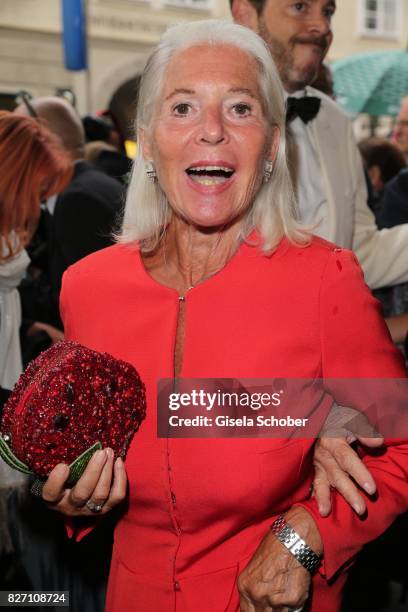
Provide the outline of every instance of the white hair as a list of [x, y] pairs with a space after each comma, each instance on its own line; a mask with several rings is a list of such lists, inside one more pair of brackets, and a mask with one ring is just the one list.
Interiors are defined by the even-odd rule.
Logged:
[[[283, 236], [299, 244], [308, 242], [307, 232], [301, 227], [296, 218], [296, 203], [286, 159], [285, 118], [285, 99], [283, 89], [277, 69], [266, 44], [257, 34], [245, 27], [233, 23], [216, 20], [206, 20], [180, 24], [170, 27], [163, 35], [158, 45], [149, 58], [142, 76], [139, 92], [136, 128], [150, 132], [154, 120], [157, 103], [163, 91], [167, 68], [171, 59], [178, 53], [199, 45], [232, 46], [243, 51], [256, 60], [259, 67], [259, 83], [264, 114], [268, 125], [267, 141], [271, 141], [272, 131], [278, 127], [280, 131], [280, 142], [271, 180], [262, 184], [244, 218], [241, 231], [241, 238], [246, 239], [253, 229], [257, 229], [262, 239], [262, 250], [269, 251], [276, 247]], [[122, 228], [118, 240], [125, 243], [138, 241], [142, 251], [151, 251], [157, 246], [171, 218], [172, 210], [165, 194], [158, 183], [152, 184], [147, 177], [142, 149], [139, 145], [128, 190]]]

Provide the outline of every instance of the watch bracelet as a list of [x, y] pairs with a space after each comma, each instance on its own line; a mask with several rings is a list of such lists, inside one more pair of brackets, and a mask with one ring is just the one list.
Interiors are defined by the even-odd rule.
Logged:
[[320, 558], [306, 543], [301, 537], [286, 521], [283, 515], [280, 515], [271, 526], [271, 530], [279, 540], [287, 549], [309, 573], [314, 574], [321, 562]]

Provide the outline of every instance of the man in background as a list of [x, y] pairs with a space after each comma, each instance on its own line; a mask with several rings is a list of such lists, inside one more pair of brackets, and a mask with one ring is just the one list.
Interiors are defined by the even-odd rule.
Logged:
[[268, 45], [276, 63], [288, 97], [288, 118], [289, 160], [296, 189], [301, 220], [313, 228], [314, 233], [340, 245], [354, 250], [364, 270], [366, 281], [372, 289], [408, 281], [408, 225], [402, 225], [389, 230], [378, 231], [374, 217], [367, 204], [367, 191], [360, 156], [354, 140], [351, 122], [346, 114], [326, 95], [310, 87], [329, 48], [333, 38], [331, 23], [336, 7], [335, 0], [308, 0], [304, 2], [289, 0], [230, 0], [234, 21], [259, 33]]

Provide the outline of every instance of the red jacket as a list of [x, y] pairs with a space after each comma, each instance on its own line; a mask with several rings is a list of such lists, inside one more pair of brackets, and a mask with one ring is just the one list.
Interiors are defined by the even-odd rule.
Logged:
[[[173, 377], [173, 357], [179, 302], [177, 293], [153, 280], [146, 272], [136, 247], [118, 245], [91, 255], [68, 270], [64, 278], [61, 307], [67, 338], [134, 363], [147, 387], [148, 416], [133, 441], [125, 463], [130, 485], [128, 510], [117, 525], [107, 600], [108, 612], [231, 612], [240, 609], [235, 580], [254, 552], [276, 515], [299, 502], [313, 513], [322, 535], [325, 553], [322, 570], [313, 580], [312, 610], [317, 612], [338, 610], [344, 577], [339, 571], [364, 543], [380, 534], [407, 505], [407, 482], [408, 446], [392, 445], [382, 457], [365, 459], [377, 481], [379, 493], [377, 501], [367, 500], [368, 516], [360, 519], [341, 498], [334, 493], [334, 510], [329, 518], [321, 519], [307, 498], [312, 477], [313, 439], [158, 439], [156, 433], [156, 386], [159, 378]], [[354, 255], [317, 238], [306, 248], [296, 247], [283, 240], [273, 256], [265, 256], [258, 249], [243, 244], [222, 271], [187, 293], [184, 355], [181, 377], [208, 378], [235, 377], [250, 378], [303, 377], [406, 377], [401, 357], [392, 344], [377, 303], [366, 286]]]

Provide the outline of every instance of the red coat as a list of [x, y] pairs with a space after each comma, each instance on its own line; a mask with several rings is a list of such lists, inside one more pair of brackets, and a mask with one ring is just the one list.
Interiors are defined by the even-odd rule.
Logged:
[[[338, 611], [342, 575], [329, 587], [328, 580], [369, 540], [377, 536], [407, 506], [407, 446], [392, 446], [381, 459], [365, 459], [378, 483], [378, 501], [368, 501], [368, 517], [362, 521], [339, 496], [334, 495], [334, 510], [330, 517], [322, 520], [307, 497], [312, 477], [313, 439], [158, 439], [156, 435], [156, 385], [158, 378], [173, 376], [173, 358], [179, 302], [177, 292], [154, 281], [145, 270], [136, 247], [119, 245], [95, 253], [70, 268], [64, 278], [61, 307], [67, 338], [134, 363], [147, 387], [148, 416], [133, 441], [126, 460], [130, 489], [128, 510], [117, 526], [107, 600], [108, 612], [235, 612], [240, 608], [236, 580], [276, 516], [298, 502], [313, 512], [323, 538], [325, 554], [322, 570], [314, 579], [312, 611]], [[310, 246], [300, 249], [283, 240], [275, 253], [269, 257], [245, 244], [219, 273], [192, 290], [186, 296], [186, 329], [181, 377], [209, 378], [214, 377], [270, 378], [281, 377], [406, 377], [401, 357], [391, 342], [378, 306], [363, 281], [362, 274], [353, 254], [316, 238]]]

